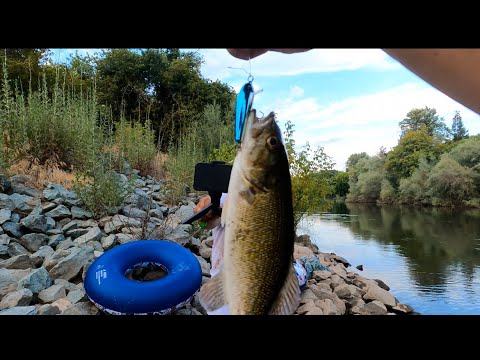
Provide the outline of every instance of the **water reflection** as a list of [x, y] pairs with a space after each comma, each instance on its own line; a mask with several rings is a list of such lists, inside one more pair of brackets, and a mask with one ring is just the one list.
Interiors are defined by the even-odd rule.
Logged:
[[[478, 297], [480, 290], [480, 210], [456, 210], [437, 208], [417, 208], [397, 206], [379, 206], [371, 204], [335, 204], [330, 212], [318, 218], [310, 218], [313, 223], [320, 221], [323, 225], [316, 227], [324, 232], [328, 223], [335, 223], [339, 233], [341, 228], [347, 229], [354, 235], [348, 244], [344, 241], [345, 233], [335, 235], [333, 230], [328, 230], [328, 237], [334, 237], [335, 244], [344, 242], [343, 250], [362, 242], [362, 252], [366, 254], [365, 243], [383, 249], [375, 254], [370, 250], [369, 257], [375, 257], [376, 266], [385, 268], [385, 276], [391, 276], [395, 281], [408, 283], [397, 284], [400, 289], [411, 296], [427, 296], [429, 301], [439, 301], [439, 295], [443, 296], [442, 300], [445, 307], [440, 313], [464, 313], [468, 301], [473, 302], [471, 309], [479, 313], [480, 309], [480, 301]], [[402, 274], [393, 273], [393, 268]]]

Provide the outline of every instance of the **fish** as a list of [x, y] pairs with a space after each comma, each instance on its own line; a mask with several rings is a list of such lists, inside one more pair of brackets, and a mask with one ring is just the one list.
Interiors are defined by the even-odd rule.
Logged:
[[280, 129], [276, 121], [274, 112], [261, 119], [257, 118], [255, 109], [251, 109], [246, 122], [244, 134], [233, 164], [228, 190], [228, 196], [222, 212], [221, 223], [225, 228], [223, 263], [220, 272], [206, 282], [199, 291], [199, 303], [209, 312], [228, 304], [229, 315], [289, 315], [294, 313], [300, 302], [300, 289], [293, 265], [294, 240], [295, 236], [290, 172], [287, 153]]

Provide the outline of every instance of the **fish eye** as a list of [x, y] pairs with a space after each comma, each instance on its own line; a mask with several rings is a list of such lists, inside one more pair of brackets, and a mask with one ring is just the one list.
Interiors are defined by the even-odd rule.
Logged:
[[278, 144], [278, 140], [277, 138], [272, 136], [267, 139], [267, 143], [270, 147], [274, 147]]

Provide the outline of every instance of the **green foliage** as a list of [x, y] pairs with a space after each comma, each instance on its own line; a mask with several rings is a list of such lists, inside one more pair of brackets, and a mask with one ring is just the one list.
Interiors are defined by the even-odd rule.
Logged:
[[453, 142], [454, 141], [459, 141], [463, 139], [465, 139], [469, 137], [468, 130], [464, 127], [461, 116], [459, 112], [460, 111], [456, 111], [454, 116], [452, 120], [452, 130], [451, 128]]
[[175, 204], [186, 194], [193, 184], [194, 169], [197, 162], [204, 162], [214, 160], [222, 160], [228, 162], [231, 158], [235, 149], [231, 115], [233, 111], [222, 115], [220, 106], [214, 103], [205, 107], [201, 117], [202, 121], [192, 123], [191, 126], [186, 129], [177, 142], [171, 142], [168, 151], [168, 158], [165, 164], [167, 175], [167, 179], [165, 189], [165, 198], [168, 203]]
[[435, 159], [437, 155], [438, 151], [435, 146], [434, 138], [429, 133], [424, 125], [418, 130], [412, 130], [407, 132], [399, 141], [398, 145], [395, 147], [388, 153], [385, 164], [385, 169], [387, 170], [389, 177], [396, 186], [402, 178], [408, 178], [419, 164], [419, 159], [423, 156], [430, 160]]
[[394, 188], [387, 179], [384, 178], [381, 183], [381, 186], [380, 195], [379, 199], [381, 203], [387, 203], [391, 204], [396, 202], [397, 198], [395, 189]]
[[43, 78], [41, 91], [31, 91], [25, 96], [16, 86], [13, 92], [6, 78], [8, 74], [5, 70], [2, 88], [2, 94], [0, 110], [0, 129], [7, 141], [3, 148], [3, 157], [8, 164], [21, 158], [36, 160], [41, 164], [49, 160], [61, 163], [66, 167], [73, 165], [77, 168], [83, 169], [89, 159], [90, 152], [102, 142], [102, 132], [97, 130], [97, 107], [94, 88], [87, 91], [81, 96], [69, 90], [64, 83], [60, 86], [61, 78], [59, 72], [54, 86], [50, 93], [54, 94], [50, 98], [45, 76]]
[[346, 171], [347, 173], [351, 171], [356, 164], [357, 164], [360, 159], [365, 158], [369, 158], [369, 156], [367, 153], [363, 152], [361, 153], [356, 153], [349, 156], [346, 163]]
[[214, 149], [212, 153], [208, 156], [208, 161], [223, 161], [228, 164], [233, 164], [236, 154], [237, 148], [236, 144], [232, 144], [225, 143], [221, 144], [220, 148]]
[[296, 227], [304, 216], [311, 213], [324, 211], [328, 208], [329, 204], [326, 200], [327, 196], [332, 193], [332, 187], [324, 177], [318, 175], [320, 172], [333, 169], [334, 164], [331, 159], [324, 151], [322, 146], [313, 151], [308, 143], [299, 152], [295, 148], [295, 142], [293, 138], [294, 130], [294, 125], [289, 121], [286, 122], [286, 130], [284, 134], [289, 163], [291, 174], [294, 217], [294, 223]]
[[413, 204], [419, 204], [426, 205], [432, 202], [427, 192], [428, 191], [427, 187], [426, 182], [429, 176], [432, 166], [423, 156], [419, 162], [419, 166], [413, 172], [411, 177], [402, 179], [400, 181], [399, 190], [399, 194], [398, 198], [400, 203]]
[[113, 170], [110, 162], [106, 159], [100, 160], [95, 163], [86, 171], [77, 173], [76, 179], [73, 187], [79, 198], [87, 209], [93, 213], [97, 219], [108, 214], [116, 213], [116, 208], [123, 204], [125, 197], [129, 195], [133, 189], [133, 182], [128, 183], [126, 188], [121, 183], [118, 176]]
[[451, 158], [455, 160], [461, 165], [465, 167], [471, 168], [480, 163], [480, 136], [475, 136], [470, 138], [459, 141], [457, 145], [448, 153]]
[[426, 184], [428, 189], [428, 193], [432, 198], [432, 205], [441, 205], [452, 206], [460, 204], [471, 197], [476, 195], [472, 170], [461, 166], [461, 165], [449, 156], [446, 154], [441, 157], [441, 159], [432, 170]]
[[124, 158], [134, 168], [144, 172], [150, 168], [151, 162], [156, 153], [154, 133], [151, 128], [150, 120], [146, 121], [144, 125], [138, 122], [131, 124], [123, 118], [117, 125], [115, 133], [115, 145], [118, 149], [122, 165]]
[[385, 173], [383, 169], [385, 161], [385, 156], [382, 150], [377, 155], [370, 157], [369, 155], [358, 157], [357, 161], [350, 166], [348, 172], [350, 189], [346, 199], [347, 201], [360, 202], [375, 202], [378, 198], [379, 200], [382, 183]]
[[436, 137], [443, 140], [448, 138], [450, 131], [443, 121], [445, 120], [437, 115], [436, 109], [427, 107], [426, 107], [422, 109], [416, 108], [407, 113], [406, 118], [402, 120], [399, 124], [402, 132], [400, 137], [404, 137], [409, 131], [417, 131], [422, 129], [424, 125], [429, 136]]

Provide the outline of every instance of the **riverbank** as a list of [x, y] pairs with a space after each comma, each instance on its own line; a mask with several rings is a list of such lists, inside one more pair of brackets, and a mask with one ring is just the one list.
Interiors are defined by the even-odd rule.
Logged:
[[[109, 215], [95, 220], [91, 214], [83, 208], [75, 193], [53, 183], [45, 183], [42, 191], [29, 186], [30, 178], [24, 174], [1, 180], [0, 208], [0, 315], [14, 314], [19, 315], [98, 315], [102, 313], [88, 300], [83, 287], [83, 279], [88, 268], [96, 258], [115, 246], [143, 238], [168, 239], [188, 248], [193, 252], [201, 264], [204, 282], [209, 279], [212, 239], [208, 233], [198, 237], [190, 225], [178, 225], [181, 221], [191, 215], [198, 196], [193, 193], [183, 199], [179, 206], [169, 207], [162, 202], [162, 184], [150, 177], [136, 177], [134, 194], [127, 198], [124, 204]], [[315, 271], [302, 293], [302, 301], [295, 314], [307, 315], [380, 314], [400, 314], [415, 313], [412, 308], [392, 296], [387, 285], [380, 280], [366, 279], [356, 272], [349, 270], [351, 266], [348, 261], [334, 254], [323, 253], [305, 237], [298, 237], [294, 255], [296, 259], [317, 257], [328, 270]], [[173, 315], [199, 315], [206, 314], [195, 295], [187, 305], [175, 311]], [[126, 182], [126, 177], [119, 174], [119, 181]]]

